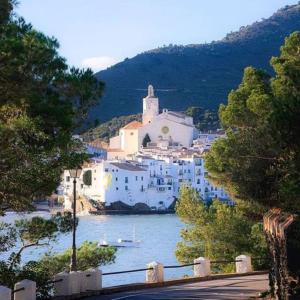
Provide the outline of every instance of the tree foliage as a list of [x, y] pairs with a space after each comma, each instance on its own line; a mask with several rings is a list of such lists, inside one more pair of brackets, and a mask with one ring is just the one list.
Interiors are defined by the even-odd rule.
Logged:
[[53, 216], [49, 219], [45, 219], [41, 217], [35, 217], [28, 219], [16, 220], [14, 224], [0, 223], [0, 252], [6, 252], [11, 251], [8, 260], [0, 260], [0, 284], [9, 287], [13, 289], [15, 283], [24, 279], [29, 279], [35, 281], [37, 284], [37, 293], [38, 299], [46, 299], [49, 295], [52, 285], [47, 282], [51, 279], [51, 275], [39, 261], [29, 261], [24, 264], [22, 261], [22, 255], [26, 249], [49, 246], [51, 242], [57, 242], [58, 235], [69, 233], [72, 228], [72, 217], [71, 213], [66, 213], [64, 214], [58, 214]]
[[92, 171], [90, 170], [88, 170], [84, 172], [83, 175], [83, 183], [88, 186], [92, 185]]
[[186, 115], [193, 117], [194, 124], [197, 129], [203, 132], [215, 131], [220, 128], [220, 126], [218, 114], [216, 110], [212, 109], [204, 109], [200, 107], [196, 107], [192, 106], [194, 107], [188, 107], [186, 111]]
[[[257, 223], [249, 220], [238, 206], [233, 207], [223, 203], [216, 199], [208, 206], [205, 205], [195, 189], [186, 186], [181, 188], [179, 200], [176, 205], [176, 212], [180, 218], [187, 226], [181, 232], [182, 241], [177, 244], [176, 256], [179, 261], [185, 263], [191, 263], [196, 257], [207, 257], [212, 260], [231, 260], [242, 254], [248, 254], [253, 257], [266, 257], [266, 244], [261, 223]], [[219, 264], [215, 266], [215, 271], [234, 271], [235, 264]], [[256, 268], [261, 268], [266, 266], [264, 261], [258, 262], [254, 262]]]
[[[97, 242], [92, 242], [84, 241], [77, 249], [77, 266], [78, 270], [85, 270], [89, 268], [96, 268], [102, 265], [113, 263], [115, 259], [116, 248], [112, 247], [99, 247]], [[41, 264], [48, 270], [49, 274], [54, 275], [63, 270], [69, 271], [72, 252], [71, 247], [64, 252], [53, 255], [45, 255], [41, 260]]]
[[250, 67], [245, 69], [243, 80], [239, 87], [228, 95], [228, 105], [222, 105], [219, 112], [222, 125], [226, 128], [226, 137], [215, 142], [206, 158], [206, 166], [213, 179], [225, 185], [233, 198], [259, 203], [267, 207], [279, 207], [290, 212], [299, 212], [300, 204], [300, 144], [299, 140], [300, 128], [300, 32], [295, 32], [288, 37], [282, 47], [280, 56], [272, 58], [271, 63], [275, 72], [275, 76], [271, 77], [264, 72]]
[[88, 109], [97, 102], [103, 91], [103, 84], [94, 77], [91, 70], [82, 70], [68, 67], [65, 60], [58, 53], [59, 43], [55, 38], [51, 38], [36, 30], [21, 18], [15, 17], [11, 10], [16, 1], [3, 0], [0, 6], [1, 19], [0, 26], [0, 138], [1, 142], [0, 157], [1, 180], [0, 185], [0, 214], [9, 209], [21, 211], [29, 208], [34, 197], [51, 194], [59, 183], [62, 170], [77, 165], [86, 157], [80, 152], [81, 146], [80, 142], [72, 139], [72, 134], [86, 116]]
[[142, 143], [142, 144], [144, 148], [148, 146], [146, 145], [151, 142], [151, 140], [149, 134], [147, 133], [144, 137]]
[[[52, 243], [57, 243], [60, 236], [70, 232], [72, 228], [72, 213], [59, 214], [59, 213], [48, 219], [40, 217], [34, 217], [29, 219], [18, 220], [13, 224], [0, 223], [0, 252], [10, 252], [9, 258], [5, 261], [0, 259], [0, 284], [9, 287], [13, 289], [15, 283], [25, 279], [34, 280], [37, 284], [37, 299], [46, 299], [50, 298], [53, 284], [48, 281], [52, 280], [54, 275], [65, 270], [69, 270], [72, 249], [67, 249], [64, 253], [53, 254], [49, 253], [40, 258], [25, 262], [21, 259], [25, 250], [51, 246]], [[103, 248], [97, 247], [97, 242], [84, 242], [77, 250], [77, 262], [79, 270], [84, 270], [92, 267], [94, 268], [114, 261], [116, 249], [111, 247]]]

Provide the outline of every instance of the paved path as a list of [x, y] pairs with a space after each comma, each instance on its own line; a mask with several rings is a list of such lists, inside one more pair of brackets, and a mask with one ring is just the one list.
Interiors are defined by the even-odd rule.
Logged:
[[142, 290], [118, 293], [107, 295], [96, 296], [87, 298], [87, 300], [119, 300], [123, 299], [132, 300], [144, 300], [153, 299], [157, 300], [178, 299], [176, 300], [183, 299], [192, 300], [196, 299], [219, 300], [241, 300], [248, 299], [252, 296], [256, 296], [260, 292], [268, 289], [268, 274], [264, 275], [251, 275], [247, 276], [215, 280], [206, 281], [194, 283], [177, 285], [157, 288], [150, 288]]

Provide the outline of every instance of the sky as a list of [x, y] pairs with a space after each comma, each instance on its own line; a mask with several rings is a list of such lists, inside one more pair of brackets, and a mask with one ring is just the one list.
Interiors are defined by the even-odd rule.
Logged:
[[17, 10], [18, 15], [22, 16], [37, 29], [50, 36], [56, 37], [60, 44], [60, 54], [65, 57], [70, 65], [78, 67], [89, 67], [96, 71], [104, 69], [127, 58], [135, 57], [138, 53], [165, 45], [174, 44], [185, 45], [203, 43], [221, 39], [229, 32], [238, 30], [242, 26], [248, 25], [263, 18], [267, 18], [280, 8], [286, 5], [296, 4], [298, 0], [151, 0], [19, 0], [20, 4]]

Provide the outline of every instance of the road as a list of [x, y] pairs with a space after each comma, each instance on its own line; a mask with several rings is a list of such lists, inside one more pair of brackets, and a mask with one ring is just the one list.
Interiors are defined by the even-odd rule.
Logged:
[[241, 300], [248, 299], [252, 296], [256, 296], [260, 292], [268, 289], [268, 274], [263, 275], [251, 275], [247, 276], [207, 281], [156, 288], [150, 288], [142, 290], [126, 292], [122, 292], [109, 295], [94, 296], [86, 299], [91, 300], [119, 300], [123, 299], [130, 300], [142, 300], [153, 299], [157, 300], [178, 299], [176, 300], [183, 299], [192, 300], [197, 299], [220, 300]]

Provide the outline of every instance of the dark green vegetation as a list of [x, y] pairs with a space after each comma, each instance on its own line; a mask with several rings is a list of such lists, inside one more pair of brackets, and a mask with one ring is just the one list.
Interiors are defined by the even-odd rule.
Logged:
[[[272, 58], [271, 62], [275, 75], [272, 77], [265, 72], [251, 67], [246, 68], [242, 82], [237, 89], [229, 93], [228, 104], [220, 106], [220, 118], [222, 126], [226, 129], [226, 138], [216, 140], [206, 158], [206, 166], [213, 180], [224, 185], [234, 199], [258, 204], [267, 209], [275, 207], [280, 209], [285, 213], [298, 214], [298, 219], [295, 223], [299, 225], [300, 198], [300, 58], [300, 31], [290, 35], [286, 40], [280, 51], [280, 56]], [[276, 294], [277, 299], [286, 299], [288, 292], [294, 291], [300, 278], [300, 262], [294, 255], [286, 257], [285, 246], [285, 241], [282, 235], [276, 236], [268, 231], [270, 255], [272, 259], [271, 279], [272, 294]], [[299, 234], [299, 226], [297, 230], [291, 231], [289, 235], [288, 246], [290, 253], [300, 253]], [[294, 282], [289, 286], [290, 278], [294, 278]], [[288, 270], [287, 266], [294, 266]]]
[[147, 133], [143, 139], [142, 144], [143, 147], [147, 147], [147, 144], [151, 142], [151, 140], [149, 134]]
[[[256, 221], [250, 220], [244, 216], [244, 208], [239, 206], [232, 207], [225, 204], [216, 199], [207, 207], [201, 199], [196, 190], [186, 186], [181, 188], [179, 200], [176, 205], [176, 213], [187, 226], [181, 232], [182, 242], [177, 243], [176, 256], [181, 263], [192, 263], [195, 258], [200, 257], [207, 257], [212, 260], [232, 260], [239, 255], [246, 254], [254, 257], [267, 258], [267, 249], [262, 224]], [[215, 264], [212, 266], [214, 271], [229, 272], [234, 272], [235, 268], [235, 263]], [[255, 269], [266, 269], [267, 265], [267, 261], [262, 259], [261, 261], [255, 260], [253, 263]]]
[[97, 77], [106, 82], [106, 92], [100, 104], [92, 110], [89, 119], [92, 123], [97, 117], [103, 122], [111, 119], [116, 116], [128, 115], [140, 112], [142, 105], [141, 99], [146, 95], [147, 84], [152, 83], [156, 89], [155, 93], [160, 97], [161, 107], [181, 111], [190, 106], [197, 106], [217, 109], [220, 103], [226, 103], [228, 93], [240, 83], [244, 68], [250, 65], [258, 68], [262, 68], [271, 72], [269, 61], [271, 57], [278, 54], [285, 37], [296, 30], [300, 30], [300, 4], [281, 9], [271, 17], [246, 27], [242, 27], [239, 31], [228, 34], [223, 40], [201, 45], [197, 44], [184, 46], [172, 45], [152, 50], [138, 55], [131, 59], [127, 59], [120, 63], [104, 71], [97, 73]]
[[214, 131], [220, 128], [219, 118], [218, 115], [217, 111], [213, 109], [204, 109], [200, 107], [188, 107], [185, 113], [193, 118], [195, 126], [199, 131], [204, 132]]
[[83, 183], [88, 186], [90, 186], [92, 183], [92, 171], [90, 170], [88, 170], [84, 172], [83, 175]]
[[79, 141], [74, 141], [71, 137], [73, 131], [84, 119], [89, 108], [97, 102], [103, 91], [103, 83], [98, 81], [90, 70], [82, 70], [68, 67], [64, 59], [57, 54], [59, 45], [56, 39], [48, 37], [33, 28], [22, 19], [13, 15], [12, 10], [14, 1], [2, 0], [0, 8], [0, 131], [1, 146], [0, 151], [0, 168], [1, 172], [0, 191], [0, 216], [8, 209], [19, 211], [30, 209], [33, 198], [51, 194], [57, 187], [63, 170], [81, 163], [86, 156], [78, 151], [81, 146]]
[[[46, 254], [40, 260], [30, 261], [24, 264], [22, 261], [22, 254], [28, 249], [34, 249], [44, 247], [51, 246], [51, 243], [56, 243], [59, 235], [66, 234], [72, 230], [72, 215], [66, 212], [64, 215], [58, 214], [47, 220], [40, 217], [34, 217], [31, 219], [16, 220], [14, 225], [0, 222], [0, 253], [5, 252], [12, 248], [19, 249], [15, 252], [10, 250], [10, 257], [5, 261], [0, 259], [0, 284], [13, 289], [15, 283], [24, 279], [29, 279], [37, 282], [37, 299], [49, 299], [54, 284], [48, 282], [53, 280], [53, 276], [58, 273], [69, 269], [71, 257], [71, 249], [67, 249], [64, 253], [58, 254]], [[85, 242], [78, 248], [77, 255], [77, 262], [80, 270], [85, 270], [92, 267], [95, 268], [102, 265], [114, 262], [116, 249], [111, 247], [103, 248], [97, 247], [97, 242]]]
[[[51, 194], [57, 187], [63, 170], [79, 166], [87, 156], [81, 151], [81, 142], [72, 139], [72, 133], [85, 118], [89, 107], [97, 102], [103, 91], [103, 83], [98, 81], [90, 70], [81, 70], [68, 67], [64, 59], [58, 55], [58, 41], [48, 37], [34, 29], [21, 18], [14, 17], [12, 10], [16, 1], [0, 0], [0, 7], [0, 168], [1, 172], [0, 189], [0, 216], [10, 209], [17, 211], [29, 211], [33, 209], [32, 204], [33, 199]], [[0, 284], [13, 289], [15, 283], [24, 279], [31, 279], [37, 283], [37, 299], [48, 299], [52, 286], [49, 282], [56, 271], [63, 271], [69, 264], [70, 259], [69, 250], [65, 253], [26, 263], [22, 262], [22, 254], [27, 248], [47, 246], [56, 242], [59, 234], [67, 234], [72, 228], [72, 218], [71, 214], [53, 216], [47, 220], [40, 217], [16, 221], [14, 225], [0, 222], [0, 252], [10, 252], [9, 259], [0, 261]], [[85, 269], [114, 261], [115, 249], [110, 248], [105, 250], [95, 247], [95, 243], [84, 243], [79, 250], [79, 266]], [[51, 258], [51, 268], [48, 263]]]
[[[133, 120], [142, 121], [142, 115], [140, 114], [118, 117], [113, 118], [113, 119], [87, 131], [82, 135], [85, 141], [92, 141], [99, 138], [104, 141], [108, 142], [110, 138], [117, 135], [120, 128], [121, 128]], [[194, 123], [196, 128], [203, 132], [213, 131], [220, 128], [219, 118], [216, 110], [210, 109], [205, 109], [198, 107], [190, 107], [184, 112], [188, 115], [194, 118]]]
[[214, 143], [210, 152], [206, 158], [206, 166], [210, 172], [212, 178], [225, 185], [234, 199], [241, 199], [250, 202], [257, 202], [266, 207], [278, 207], [293, 213], [299, 212], [300, 208], [300, 75], [300, 32], [295, 32], [287, 38], [279, 56], [272, 58], [271, 63], [276, 75], [272, 77], [263, 71], [250, 67], [245, 69], [243, 80], [239, 87], [229, 94], [228, 105], [220, 106], [220, 118], [222, 125], [226, 130], [227, 137], [219, 140]]
[[[77, 249], [76, 256], [77, 254], [77, 266], [78, 270], [86, 270], [89, 268], [96, 268], [102, 265], [113, 263], [115, 259], [115, 254], [117, 249], [113, 247], [98, 247], [98, 242], [92, 242], [84, 241]], [[47, 254], [41, 259], [40, 263], [47, 269], [50, 274], [54, 275], [64, 270], [69, 270], [72, 252], [71, 247], [62, 253], [56, 254], [52, 256]]]

